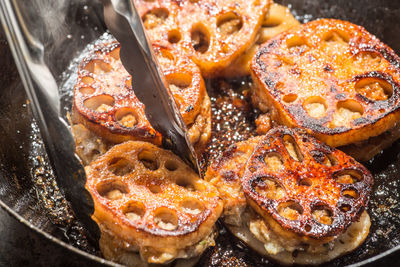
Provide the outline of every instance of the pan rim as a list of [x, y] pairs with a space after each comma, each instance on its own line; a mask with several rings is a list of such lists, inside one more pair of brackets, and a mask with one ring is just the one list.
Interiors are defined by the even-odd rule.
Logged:
[[25, 226], [33, 230], [38, 234], [39, 234], [55, 244], [67, 249], [75, 253], [88, 259], [92, 260], [105, 266], [118, 267], [123, 267], [125, 266], [105, 259], [88, 253], [65, 242], [44, 231], [27, 220], [18, 213], [11, 208], [0, 199], [0, 207], [4, 210], [10, 215], [16, 219]]

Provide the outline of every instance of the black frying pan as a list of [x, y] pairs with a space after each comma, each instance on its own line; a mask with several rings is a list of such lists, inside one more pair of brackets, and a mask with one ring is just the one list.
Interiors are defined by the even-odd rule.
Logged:
[[[61, 194], [57, 189], [52, 171], [49, 167], [39, 132], [34, 122], [10, 52], [0, 32], [0, 134], [0, 206], [11, 216], [9, 220], [14, 221], [17, 225], [9, 231], [27, 230], [32, 232], [26, 240], [27, 249], [36, 250], [36, 258], [41, 258], [40, 264], [62, 265], [74, 262], [87, 265], [101, 264], [110, 264], [101, 259], [95, 244], [91, 244], [86, 240], [84, 231]], [[375, 176], [375, 183], [369, 210], [372, 220], [371, 232], [365, 244], [354, 252], [327, 264], [331, 266], [341, 266], [347, 264], [386, 264], [395, 265], [400, 259], [400, 182], [397, 177], [400, 167], [400, 142], [398, 142], [366, 165]], [[67, 76], [62, 75], [72, 61], [86, 45], [96, 39], [105, 31], [100, 4], [94, 1], [56, 1], [34, 0], [31, 8], [41, 9], [49, 19], [48, 28], [36, 30], [52, 34], [42, 34], [48, 52], [46, 58], [47, 63], [58, 80], [60, 87], [70, 87], [68, 77], [74, 70], [65, 71]], [[303, 21], [324, 17], [344, 19], [363, 26], [393, 48], [396, 52], [400, 54], [400, 1], [386, 0], [328, 0], [324, 1], [310, 0], [284, 0], [279, 2], [285, 5], [291, 4], [293, 12]], [[272, 264], [247, 248], [223, 229], [216, 247], [208, 250], [203, 256], [198, 265], [205, 266], [221, 265], [229, 263], [233, 266]], [[11, 242], [8, 249], [22, 253], [25, 250]], [[68, 111], [70, 98], [68, 94], [64, 94], [63, 104]], [[67, 256], [63, 259], [56, 257], [57, 253]]]

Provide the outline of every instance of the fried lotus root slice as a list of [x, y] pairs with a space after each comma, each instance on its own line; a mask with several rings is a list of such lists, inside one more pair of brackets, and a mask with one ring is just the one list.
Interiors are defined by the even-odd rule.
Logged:
[[342, 152], [328, 146], [299, 130], [280, 127], [272, 130], [260, 140], [248, 161], [241, 182], [244, 193], [249, 203], [266, 221], [275, 230], [279, 229], [282, 233], [286, 232], [288, 236], [293, 235], [310, 239], [326, 241], [345, 231], [353, 222], [357, 221], [368, 202], [373, 180], [372, 175], [364, 166]]
[[272, 109], [272, 119], [282, 125], [302, 128], [330, 146], [336, 147], [366, 140], [371, 137], [379, 135], [395, 126], [400, 116], [400, 109], [399, 86], [400, 79], [398, 67], [399, 58], [392, 49], [385, 45], [362, 27], [344, 21], [331, 19], [321, 19], [295, 27], [275, 37], [260, 47], [251, 64], [253, 80], [255, 81], [254, 104], [263, 109]]
[[241, 224], [241, 215], [247, 205], [246, 199], [240, 184], [240, 178], [243, 174], [247, 161], [261, 137], [254, 137], [245, 141], [239, 142], [232, 145], [217, 157], [215, 161], [207, 168], [204, 179], [214, 185], [218, 190], [224, 203], [224, 210], [223, 214], [225, 222], [236, 225]]
[[260, 36], [257, 41], [257, 44], [262, 44], [266, 42], [277, 35], [293, 27], [300, 25], [300, 23], [292, 14], [288, 7], [273, 3], [270, 7], [269, 11], [265, 17], [263, 21], [262, 26], [260, 32]]
[[106, 153], [93, 162], [86, 168], [87, 178], [86, 186], [94, 199], [95, 207], [93, 218], [98, 224], [103, 233], [113, 236], [122, 242], [113, 242], [117, 244], [130, 244], [123, 246], [139, 251], [144, 260], [151, 263], [165, 263], [179, 257], [185, 257], [196, 256], [184, 254], [192, 247], [197, 245], [211, 234], [215, 223], [222, 211], [222, 202], [215, 187], [203, 180], [177, 156], [150, 143], [137, 141], [130, 141], [115, 146]]
[[[161, 145], [161, 135], [152, 128], [144, 113], [144, 106], [135, 95], [131, 83], [131, 77], [124, 68], [119, 57], [120, 45], [116, 42], [97, 45], [92, 54], [85, 58], [78, 68], [78, 80], [74, 88], [73, 123], [80, 123], [96, 134], [111, 142], [118, 143], [130, 140], [139, 140], [152, 142], [157, 145]], [[207, 123], [209, 124], [210, 110], [205, 108], [209, 100], [203, 79], [197, 66], [187, 57], [170, 48], [154, 44], [154, 50], [184, 120], [189, 127], [194, 126], [196, 131], [201, 133], [209, 131]], [[206, 122], [199, 124], [198, 120]], [[209, 141], [202, 138], [202, 142]], [[196, 138], [190, 138], [196, 142]]]
[[291, 13], [287, 7], [274, 3], [272, 3], [262, 23], [259, 34], [258, 38], [255, 44], [248, 49], [239, 57], [224, 71], [223, 76], [228, 77], [233, 77], [246, 76], [251, 74], [250, 68], [250, 64], [260, 45], [272, 38], [280, 33], [300, 24]]
[[200, 68], [202, 73], [205, 78], [211, 78], [221, 76], [224, 69], [228, 67], [232, 62], [254, 44], [263, 19], [270, 5], [270, 0], [215, 0], [211, 1], [207, 0], [189, 1], [157, 0], [153, 1], [141, 0], [135, 0], [136, 6], [149, 36], [152, 41], [160, 41], [171, 44], [178, 50], [182, 50], [189, 54], [193, 60]]

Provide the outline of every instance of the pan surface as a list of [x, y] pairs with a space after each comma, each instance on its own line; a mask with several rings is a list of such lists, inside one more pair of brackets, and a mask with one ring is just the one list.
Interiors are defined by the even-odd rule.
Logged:
[[[68, 250], [82, 255], [100, 264], [107, 264], [103, 259], [95, 257], [100, 255], [94, 244], [89, 244], [85, 237], [85, 233], [56, 185], [53, 173], [49, 166], [37, 126], [34, 121], [14, 64], [6, 43], [1, 36], [0, 41], [0, 56], [4, 63], [0, 65], [0, 106], [0, 131], [3, 135], [0, 139], [0, 205], [21, 222], [34, 229], [33, 231]], [[350, 264], [367, 264], [378, 259], [373, 257], [384, 257], [385, 262], [394, 263], [399, 254], [400, 246], [400, 183], [396, 175], [400, 170], [400, 142], [396, 142], [392, 147], [386, 150], [366, 165], [374, 175], [375, 183], [369, 208], [372, 220], [371, 232], [365, 243], [354, 252], [327, 264], [331, 266], [340, 266]], [[105, 29], [101, 16], [101, 8], [93, 5], [93, 1], [51, 1], [54, 13], [46, 14], [49, 18], [48, 28], [40, 30], [52, 33], [42, 37], [48, 51], [46, 60], [58, 81], [63, 94], [62, 103], [66, 113], [70, 106], [72, 85], [79, 60], [85, 53], [84, 48], [102, 35]], [[378, 0], [349, 1], [337, 0], [322, 1], [304, 0], [289, 1], [283, 0], [282, 4], [291, 6], [293, 13], [303, 22], [323, 17], [344, 19], [363, 26], [393, 48], [396, 52], [400, 54], [400, 1]], [[210, 158], [223, 147], [252, 135], [253, 126], [252, 119], [255, 115], [241, 91], [249, 81], [234, 81], [216, 80], [208, 82], [208, 89], [212, 99], [215, 111], [221, 108], [231, 112], [221, 119], [229, 122], [225, 127], [226, 132], [218, 136], [219, 141], [211, 143]], [[199, 266], [218, 266], [226, 264], [233, 266], [257, 266], [263, 264], [270, 266], [275, 265], [248, 249], [221, 226], [221, 233], [217, 241], [217, 246], [208, 250], [199, 262]], [[245, 104], [240, 107], [231, 106], [232, 98], [239, 98]], [[32, 1], [34, 7], [40, 9], [45, 1]], [[214, 128], [220, 122], [214, 112]], [[235, 117], [239, 118], [240, 124], [234, 123]], [[231, 136], [228, 131], [241, 133]]]

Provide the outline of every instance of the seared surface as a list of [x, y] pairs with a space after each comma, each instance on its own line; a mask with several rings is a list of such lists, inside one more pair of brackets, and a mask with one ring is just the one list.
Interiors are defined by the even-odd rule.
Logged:
[[[29, 167], [21, 168], [21, 163], [24, 159], [29, 163], [35, 163], [35, 154], [44, 155], [45, 151], [42, 145], [36, 145], [40, 137], [32, 138], [31, 133], [32, 128], [26, 126], [32, 124], [36, 132], [38, 127], [31, 121], [32, 117], [25, 114], [30, 109], [23, 106], [25, 99], [21, 94], [22, 101], [15, 101], [15, 88], [3, 84], [2, 97], [2, 125], [8, 138], [3, 138], [2, 152], [2, 164], [6, 164], [2, 169], [2, 173], [5, 183], [2, 187], [2, 200], [31, 220], [47, 216], [40, 210], [32, 210], [32, 205], [26, 202], [30, 199], [24, 195], [30, 175]], [[375, 175], [374, 192], [371, 197], [370, 213], [373, 222], [371, 232], [366, 242], [354, 253], [344, 256], [329, 264], [329, 266], [341, 266], [366, 259], [399, 245], [399, 206], [398, 202], [400, 185], [397, 178], [399, 170], [398, 157], [399, 145], [397, 142], [393, 147], [378, 157], [368, 167]], [[310, 20], [310, 14], [314, 14], [314, 17], [340, 17], [366, 26], [370, 31], [380, 35], [386, 42], [391, 43], [393, 48], [398, 48], [400, 43], [396, 34], [398, 30], [398, 3], [391, 1], [336, 1], [301, 1], [284, 1], [285, 4], [291, 3], [298, 15], [305, 15], [306, 20]], [[245, 266], [276, 266], [239, 242], [229, 233], [223, 233], [218, 240], [217, 246], [209, 253], [203, 256], [201, 266], [219, 266], [226, 264]], [[65, 208], [59, 207], [60, 199], [55, 200], [41, 193], [41, 197], [50, 199], [51, 206], [38, 201], [38, 206], [43, 207], [45, 211], [53, 212], [57, 211], [61, 214], [66, 214]], [[47, 192], [53, 192], [55, 183], [53, 175], [46, 172], [45, 185], [40, 178], [36, 186]], [[66, 239], [72, 232], [63, 228], [64, 234], [60, 232], [57, 237], [79, 248], [81, 243]], [[87, 11], [86, 7], [78, 14], [86, 27], [82, 33], [87, 34]], [[72, 87], [68, 84], [63, 84], [63, 90], [68, 99]], [[77, 68], [74, 64], [71, 69], [66, 69], [67, 78], [73, 76]], [[76, 39], [67, 40], [70, 46], [81, 40], [79, 31]], [[24, 207], [37, 217], [27, 215], [18, 207]], [[391, 260], [386, 260], [386, 264], [396, 264], [398, 259], [394, 256]], [[352, 12], [362, 5], [367, 12]], [[11, 258], [15, 254], [5, 249], [5, 256]], [[72, 101], [67, 101], [64, 108], [69, 109]], [[34, 259], [38, 260], [40, 256], [35, 249]], [[64, 260], [64, 255], [59, 254], [53, 249], [51, 253], [55, 253]], [[65, 70], [65, 66], [57, 62], [59, 69]], [[6, 69], [14, 62], [10, 60], [10, 64], [1, 65]], [[29, 190], [32, 195], [36, 195], [36, 189]], [[88, 42], [89, 33], [82, 42]], [[6, 50], [5, 55], [11, 57], [11, 53]], [[47, 160], [43, 163], [49, 169], [49, 164]], [[16, 194], [24, 196], [23, 198], [15, 198]], [[30, 252], [26, 251], [22, 257], [27, 256]], [[21, 152], [20, 144], [25, 144]], [[46, 249], [41, 256], [45, 258]], [[18, 188], [17, 193], [11, 188]], [[103, 30], [100, 25], [98, 32]], [[23, 237], [19, 240], [24, 243]], [[36, 242], [33, 247], [38, 247]], [[15, 170], [13, 166], [19, 166]], [[23, 248], [29, 250], [29, 246]], [[220, 95], [214, 96], [219, 99]], [[33, 157], [27, 155], [32, 153]], [[38, 225], [35, 220], [33, 224]], [[75, 235], [84, 238], [79, 234]], [[40, 258], [45, 263], [44, 259]]]
[[272, 111], [272, 118], [281, 124], [293, 127], [301, 127], [328, 144], [335, 147], [361, 141], [380, 134], [393, 127], [399, 118], [399, 84], [400, 80], [399, 59], [392, 49], [382, 43], [374, 36], [361, 27], [344, 21], [329, 19], [323, 19], [310, 22], [290, 30], [272, 39], [261, 47], [252, 62], [252, 74], [256, 84], [254, 104], [259, 106], [265, 113], [267, 105]]
[[274, 3], [272, 3], [267, 13], [264, 18], [260, 29], [258, 34], [256, 43], [249, 48], [225, 69], [222, 76], [229, 77], [238, 77], [250, 75], [250, 64], [254, 55], [257, 51], [260, 45], [282, 32], [287, 30], [295, 26], [300, 25], [299, 21], [296, 20], [287, 7]]
[[[90, 130], [109, 141], [117, 143], [129, 140], [140, 140], [152, 142], [157, 145], [161, 144], [161, 135], [153, 129], [144, 114], [144, 105], [137, 99], [131, 86], [131, 77], [124, 68], [119, 58], [119, 44], [115, 42], [107, 44], [99, 44], [91, 54], [86, 57], [80, 65], [78, 72], [78, 80], [74, 89], [74, 95], [73, 118], [74, 122], [83, 124]], [[154, 45], [154, 49], [158, 58], [169, 86], [184, 120], [189, 127], [190, 140], [198, 147], [202, 147], [208, 140], [210, 135], [210, 103], [200, 71], [190, 59], [183, 55], [166, 47]]]
[[270, 0], [253, 0], [249, 1], [243, 0], [201, 0], [191, 1], [157, 0], [153, 1], [141, 0], [135, 0], [135, 3], [144, 25], [151, 40], [172, 44], [176, 50], [185, 51], [200, 68], [205, 78], [217, 77], [222, 75], [220, 73], [245, 51], [254, 44], [263, 19], [270, 5]]
[[247, 160], [249, 159], [254, 150], [254, 149], [261, 137], [254, 137], [244, 141], [236, 143], [230, 146], [215, 160], [213, 162], [207, 170], [204, 179], [208, 181], [218, 188], [218, 190], [224, 203], [224, 216], [232, 216], [231, 219], [239, 221], [241, 220], [240, 215], [244, 210], [247, 205], [246, 199], [240, 182], [240, 178], [244, 173]]
[[367, 205], [372, 185], [372, 176], [366, 168], [339, 150], [331, 148], [312, 137], [304, 134], [300, 131], [286, 128], [274, 128], [259, 141], [247, 163], [245, 172], [241, 179], [243, 190], [252, 207], [268, 221], [276, 221], [283, 229], [291, 231], [300, 235], [315, 238], [323, 238], [337, 235], [345, 230], [350, 224], [358, 219], [361, 213]]
[[[187, 250], [209, 235], [222, 210], [222, 202], [217, 191], [213, 186], [201, 179], [173, 153], [159, 148], [151, 144], [137, 141], [138, 142], [127, 142], [113, 147], [105, 154], [92, 163], [86, 168], [87, 178], [87, 187], [95, 201], [95, 212], [93, 217], [98, 223], [103, 232], [110, 231], [117, 240], [128, 242], [133, 249], [139, 250], [142, 258], [152, 263], [161, 263], [170, 261], [177, 257], [183, 257], [181, 250]], [[185, 255], [189, 257], [194, 255]]]

